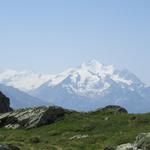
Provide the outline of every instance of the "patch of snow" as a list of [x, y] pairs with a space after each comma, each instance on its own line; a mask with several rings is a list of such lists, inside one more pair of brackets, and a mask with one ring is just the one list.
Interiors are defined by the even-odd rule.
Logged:
[[23, 71], [19, 72], [14, 70], [8, 70], [1, 72], [0, 73], [0, 82], [9, 86], [12, 86], [21, 90], [28, 92], [32, 90], [38, 89], [41, 85], [43, 85], [48, 82], [48, 84], [46, 84], [47, 88], [53, 87], [57, 86], [61, 84], [63, 86], [62, 87], [66, 88], [68, 92], [73, 93], [75, 93], [82, 96], [89, 96], [91, 97], [95, 95], [100, 95], [104, 92], [111, 87], [112, 83], [114, 82], [118, 84], [121, 84], [122, 89], [126, 86], [128, 86], [133, 92], [134, 88], [132, 86], [133, 83], [132, 78], [126, 79], [117, 72], [116, 74], [116, 70], [111, 64], [110, 66], [106, 66], [102, 64], [95, 60], [91, 60], [90, 62], [84, 63], [80, 66], [76, 68], [72, 68], [65, 71], [61, 73], [55, 75], [45, 74], [39, 74], [29, 71]]
[[[117, 83], [121, 83], [126, 85], [128, 86], [132, 85], [132, 81], [131, 80], [127, 80], [115, 73], [115, 69], [112, 65], [110, 66], [106, 66], [102, 64], [95, 60], [93, 60], [87, 63], [84, 63], [80, 66], [76, 68], [73, 68], [66, 71], [55, 76], [50, 80], [48, 85], [49, 87], [59, 85], [59, 84], [63, 84], [63, 87], [67, 89], [69, 93], [75, 93], [82, 96], [89, 96], [91, 97], [95, 95], [99, 95], [103, 93], [106, 90], [110, 88], [112, 83], [108, 80], [112, 80]], [[68, 81], [64, 81], [66, 80], [68, 80]]]
[[123, 78], [122, 78], [117, 74], [116, 74], [112, 76], [112, 79], [118, 83], [121, 82], [130, 86], [131, 84], [132, 86], [133, 82], [132, 80], [127, 80]]
[[0, 73], [0, 83], [4, 84], [8, 86], [12, 86], [19, 89], [23, 91], [29, 91], [37, 88], [47, 81], [51, 79], [54, 76], [50, 75], [47, 75], [37, 74], [33, 72], [29, 71], [22, 71], [18, 72], [20, 71], [11, 70], [1, 71]]

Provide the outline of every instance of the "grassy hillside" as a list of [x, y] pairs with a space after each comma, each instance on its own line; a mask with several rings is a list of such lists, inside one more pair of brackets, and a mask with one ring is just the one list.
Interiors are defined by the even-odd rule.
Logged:
[[[112, 111], [108, 110], [106, 111], [99, 111], [87, 113], [74, 113], [67, 115], [62, 119], [50, 125], [41, 127], [29, 130], [10, 130], [2, 128], [0, 130], [0, 143], [12, 143], [18, 146], [23, 150], [80, 150], [100, 150], [107, 146], [115, 146], [120, 144], [129, 142], [133, 142], [137, 134], [144, 132], [150, 132], [150, 113], [146, 114], [136, 114], [138, 115], [130, 114], [114, 114]], [[76, 137], [78, 135], [80, 139]]]

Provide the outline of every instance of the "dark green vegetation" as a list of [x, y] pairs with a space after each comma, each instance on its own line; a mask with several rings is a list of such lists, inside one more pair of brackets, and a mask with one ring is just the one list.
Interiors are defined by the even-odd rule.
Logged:
[[117, 113], [113, 111], [108, 109], [109, 110], [99, 110], [94, 112], [86, 113], [79, 113], [75, 112], [71, 114], [66, 114], [63, 119], [59, 120], [52, 124], [45, 126], [29, 130], [18, 129], [16, 130], [10, 130], [2, 128], [0, 130], [0, 143], [13, 144], [17, 146], [22, 150], [80, 150], [100, 150], [107, 146], [112, 146], [114, 147], [123, 143], [132, 142], [134, 141], [136, 136], [140, 133], [145, 132], [150, 132], [150, 113], [144, 114], [136, 114], [138, 115], [123, 113]]
[[6, 97], [0, 90], [0, 113], [4, 113], [8, 112], [12, 110], [9, 105], [10, 105], [10, 101], [8, 97]]

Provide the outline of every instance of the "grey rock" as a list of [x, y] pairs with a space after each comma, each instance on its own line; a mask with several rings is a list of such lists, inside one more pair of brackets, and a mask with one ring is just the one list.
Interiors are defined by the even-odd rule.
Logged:
[[8, 97], [6, 97], [0, 90], [0, 113], [5, 113], [13, 110], [12, 109], [11, 107], [10, 109], [10, 101]]
[[31, 108], [21, 109], [6, 113], [0, 115], [0, 126], [3, 127], [13, 129], [24, 128], [29, 129], [42, 126], [42, 125], [46, 125], [52, 123], [61, 118], [67, 113], [71, 113], [73, 111], [66, 110], [60, 107], [57, 107], [54, 106], [50, 107], [41, 107]]
[[136, 138], [135, 142], [133, 144], [129, 143], [127, 144], [123, 144], [119, 146], [117, 146], [116, 150], [150, 150], [150, 133], [142, 133], [140, 134], [136, 137]]
[[126, 143], [128, 144], [123, 144], [117, 147], [116, 150], [137, 150], [137, 146], [136, 148], [133, 144], [129, 143]]
[[11, 150], [8, 146], [0, 145], [0, 150]]
[[136, 138], [136, 139], [135, 143], [138, 149], [149, 150], [150, 150], [150, 133], [143, 133], [139, 134]]
[[8, 145], [0, 145], [0, 150], [20, 150], [18, 147], [10, 144]]

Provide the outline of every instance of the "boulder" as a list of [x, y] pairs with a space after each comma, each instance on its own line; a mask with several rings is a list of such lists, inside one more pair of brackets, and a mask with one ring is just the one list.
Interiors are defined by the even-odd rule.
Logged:
[[11, 107], [10, 109], [10, 102], [9, 98], [5, 96], [1, 91], [0, 94], [0, 113], [5, 113], [13, 110], [12, 109]]
[[127, 144], [123, 144], [119, 146], [117, 146], [116, 150], [150, 150], [150, 133], [142, 133], [140, 134], [136, 137], [136, 138], [135, 142], [133, 144], [129, 143]]
[[123, 144], [117, 147], [116, 150], [137, 150], [137, 149], [133, 144], [129, 143], [125, 144]]
[[67, 110], [60, 107], [50, 106], [52, 107], [42, 107], [30, 108], [15, 110], [11, 112], [5, 113], [0, 115], [0, 126], [3, 127], [12, 129], [23, 128], [29, 129], [42, 126], [43, 125], [51, 124], [52, 123], [61, 118], [67, 113], [71, 113], [72, 111]]
[[0, 145], [0, 150], [11, 150], [8, 146], [4, 145]]
[[9, 144], [10, 145], [0, 145], [0, 150], [21, 150], [19, 148], [13, 145]]
[[138, 149], [149, 150], [150, 150], [150, 133], [143, 133], [139, 134], [136, 138], [135, 144]]

